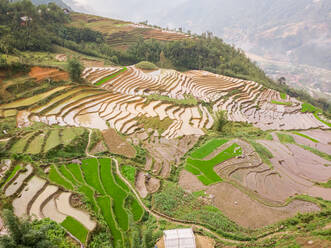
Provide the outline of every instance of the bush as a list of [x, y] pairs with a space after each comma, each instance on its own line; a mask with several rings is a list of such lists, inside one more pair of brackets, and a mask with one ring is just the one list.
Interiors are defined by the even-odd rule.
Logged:
[[82, 77], [81, 76], [84, 68], [78, 59], [74, 57], [74, 58], [68, 60], [67, 67], [67, 69], [69, 73], [70, 77], [73, 82], [80, 82], [82, 81]]
[[215, 131], [222, 132], [224, 127], [228, 122], [227, 118], [226, 113], [225, 111], [220, 111], [215, 114], [215, 122], [213, 128]]
[[142, 61], [135, 65], [136, 68], [147, 70], [155, 70], [159, 68], [154, 64], [150, 62], [146, 61]]

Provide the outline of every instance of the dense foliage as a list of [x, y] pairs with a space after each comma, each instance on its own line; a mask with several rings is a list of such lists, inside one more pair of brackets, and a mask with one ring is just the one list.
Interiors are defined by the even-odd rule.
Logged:
[[84, 68], [78, 59], [74, 57], [74, 58], [68, 60], [67, 69], [69, 73], [70, 77], [73, 82], [78, 82], [82, 81], [82, 77], [81, 76]]
[[19, 219], [14, 215], [12, 211], [5, 209], [3, 212], [3, 216], [5, 225], [8, 230], [9, 235], [1, 236], [0, 239], [0, 247], [6, 248], [23, 247], [36, 247], [43, 248], [56, 247], [54, 243], [52, 243], [47, 235], [48, 227], [47, 225], [43, 225], [38, 230], [34, 229], [29, 221], [24, 221]]
[[52, 51], [52, 44], [56, 44], [69, 47], [70, 46], [74, 46], [81, 42], [100, 42], [103, 40], [103, 36], [99, 33], [86, 28], [84, 29], [69, 27], [64, 25], [70, 22], [70, 16], [65, 13], [62, 9], [53, 3], [46, 5], [35, 6], [28, 0], [18, 1], [13, 3], [6, 0], [0, 0], [0, 52], [8, 54], [16, 52], [17, 50], [24, 51]]

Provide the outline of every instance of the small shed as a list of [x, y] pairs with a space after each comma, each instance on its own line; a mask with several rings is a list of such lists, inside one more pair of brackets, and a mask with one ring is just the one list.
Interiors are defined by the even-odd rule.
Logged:
[[189, 229], [181, 229], [165, 230], [164, 233], [164, 238], [165, 248], [196, 248], [195, 236], [194, 235], [193, 231], [190, 227]]

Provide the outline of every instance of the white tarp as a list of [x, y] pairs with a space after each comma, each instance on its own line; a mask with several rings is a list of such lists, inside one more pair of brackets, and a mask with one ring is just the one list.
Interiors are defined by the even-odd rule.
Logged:
[[172, 230], [168, 230], [164, 231], [164, 236], [165, 248], [196, 248], [194, 233], [193, 233], [192, 229], [174, 229]]

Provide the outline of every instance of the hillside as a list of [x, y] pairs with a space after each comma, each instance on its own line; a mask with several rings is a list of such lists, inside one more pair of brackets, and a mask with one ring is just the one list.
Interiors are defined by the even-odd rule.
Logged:
[[[271, 80], [241, 52], [214, 36], [187, 36], [181, 33], [168, 33], [159, 28], [95, 16], [76, 13], [67, 14], [54, 5], [36, 7], [26, 2], [12, 3], [0, 1], [1, 38], [0, 87], [0, 223], [7, 223], [6, 209], [11, 209], [18, 218], [30, 217], [30, 230], [17, 230], [31, 238], [15, 238], [10, 225], [0, 225], [0, 245], [12, 239], [16, 246], [34, 247], [34, 237], [44, 237], [56, 247], [77, 247], [148, 248], [163, 244], [163, 231], [185, 227], [193, 229], [197, 243], [203, 248], [238, 247], [330, 247], [331, 199], [331, 128], [328, 113], [306, 101], [328, 108], [324, 103]], [[31, 17], [25, 24], [18, 17], [23, 14]]]
[[326, 0], [315, 1], [311, 0], [285, 0], [277, 1], [249, 0], [221, 1], [209, 0], [203, 2], [196, 0], [177, 4], [174, 8], [168, 9], [156, 16], [145, 13], [152, 22], [162, 26], [179, 27], [199, 33], [209, 30], [221, 37], [226, 41], [239, 47], [252, 54], [268, 59], [272, 63], [266, 63], [261, 59], [252, 56], [268, 73], [276, 79], [285, 75], [291, 85], [304, 87], [310, 91], [320, 95], [324, 92], [331, 92], [329, 77], [319, 77], [323, 68], [329, 74], [331, 68], [330, 59], [330, 45], [331, 39], [330, 14], [331, 8], [330, 1]]

